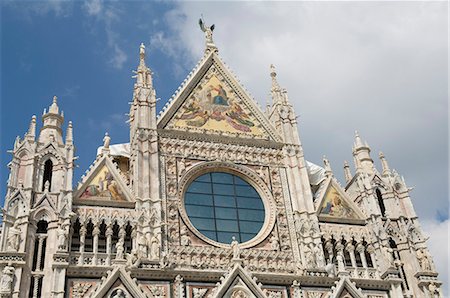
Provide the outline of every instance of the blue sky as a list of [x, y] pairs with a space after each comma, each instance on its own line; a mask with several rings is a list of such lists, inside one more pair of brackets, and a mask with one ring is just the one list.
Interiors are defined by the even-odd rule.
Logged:
[[25, 133], [32, 115], [36, 114], [40, 123], [43, 109], [49, 106], [53, 95], [57, 95], [60, 108], [65, 112], [66, 121], [73, 120], [77, 160], [74, 186], [93, 160], [105, 132], [109, 132], [113, 143], [127, 142], [129, 130], [125, 122], [132, 94], [132, 70], [137, 67], [139, 43], [147, 45], [147, 64], [153, 69], [159, 109], [169, 98], [203, 54], [204, 40], [197, 22], [202, 13], [208, 24], [216, 23], [214, 38], [222, 57], [261, 105], [265, 105], [270, 89], [269, 64], [276, 64], [280, 84], [287, 88], [291, 101], [299, 115], [299, 127], [306, 158], [320, 166], [323, 154], [327, 156], [338, 179], [343, 183], [342, 166], [344, 159], [352, 163], [351, 148], [356, 129], [372, 148], [372, 156], [379, 170], [378, 152], [383, 151], [391, 167], [404, 176], [408, 186], [414, 187], [411, 196], [424, 228], [431, 235], [430, 246], [444, 280], [447, 280], [449, 207], [448, 200], [448, 3], [444, 1], [414, 2], [211, 2], [67, 1], [52, 0], [48, 1], [1, 1], [1, 18], [0, 195], [3, 202], [8, 171], [6, 166], [12, 157], [5, 151], [12, 148], [15, 137]]

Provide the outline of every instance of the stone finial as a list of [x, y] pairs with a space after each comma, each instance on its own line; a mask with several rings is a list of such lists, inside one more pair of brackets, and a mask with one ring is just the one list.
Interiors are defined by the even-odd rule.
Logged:
[[68, 125], [66, 132], [66, 145], [68, 144], [72, 144], [73, 142], [73, 128], [72, 121], [70, 121], [69, 120]]
[[359, 131], [355, 131], [355, 137], [354, 148], [359, 148], [364, 147], [364, 145], [360, 136], [358, 132]]
[[382, 151], [381, 153], [380, 151], [379, 156], [381, 162], [382, 168], [382, 174], [383, 176], [388, 175], [392, 174], [391, 173], [388, 163]]
[[55, 114], [59, 114], [59, 108], [57, 104], [57, 97], [56, 94], [53, 98], [53, 101], [50, 107], [49, 108], [49, 113]]
[[323, 156], [323, 160], [325, 168], [325, 174], [328, 178], [329, 177], [333, 175], [330, 163], [328, 159], [327, 159], [325, 155]]
[[30, 122], [29, 128], [26, 135], [28, 140], [34, 141], [36, 133], [36, 117], [37, 116], [33, 115]]
[[111, 139], [108, 133], [109, 132], [105, 132], [105, 135], [103, 139], [103, 149], [105, 150], [109, 150], [110, 143]]
[[272, 81], [272, 91], [281, 91], [281, 89], [278, 82], [276, 78], [277, 75], [275, 67], [272, 63], [270, 66], [270, 74]]
[[201, 17], [199, 20], [199, 24], [200, 28], [205, 34], [205, 41], [206, 47], [205, 52], [214, 51], [218, 51], [218, 50], [213, 40], [213, 31], [215, 27], [215, 25], [214, 24], [208, 27], [205, 23]]
[[346, 182], [347, 184], [352, 178], [352, 176], [349, 165], [347, 161], [344, 161], [344, 174]]

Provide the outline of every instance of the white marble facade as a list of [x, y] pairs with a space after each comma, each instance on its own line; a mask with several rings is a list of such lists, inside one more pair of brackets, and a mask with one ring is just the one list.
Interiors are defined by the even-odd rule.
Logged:
[[[130, 140], [128, 144], [111, 144], [111, 138], [106, 134], [96, 159], [75, 187], [72, 183], [75, 158], [72, 123], [64, 124], [64, 115], [60, 113], [56, 97], [42, 116], [43, 127], [36, 134], [37, 118], [33, 116], [24, 138], [17, 138], [14, 145], [3, 215], [0, 246], [0, 297], [103, 297], [114, 298], [137, 297], [355, 297], [442, 297], [441, 286], [407, 187], [399, 174], [390, 169], [384, 155], [380, 153], [383, 169], [375, 169], [369, 147], [356, 133], [353, 151], [355, 170], [353, 174], [347, 162], [344, 166], [346, 180], [344, 187], [335, 179], [329, 162], [324, 157], [324, 166], [320, 167], [306, 161], [298, 132], [296, 116], [285, 89], [280, 87], [274, 66], [270, 68], [272, 104], [263, 112], [222, 61], [213, 40], [213, 27], [202, 24], [206, 42], [205, 54], [160, 113], [156, 114], [156, 93], [152, 81], [152, 73], [145, 63], [145, 48], [142, 44], [130, 112]], [[214, 177], [233, 179], [234, 197], [228, 193], [216, 196]], [[238, 219], [220, 220], [219, 212], [238, 212]], [[237, 205], [236, 209], [218, 207], [220, 198]], [[194, 194], [213, 184], [214, 194]], [[239, 232], [227, 229], [227, 224], [234, 225], [239, 220]], [[213, 218], [202, 219], [210, 211], [214, 211]], [[214, 179], [207, 183], [197, 179]], [[213, 228], [204, 224], [213, 221]], [[208, 204], [213, 196], [213, 208]], [[241, 189], [249, 192], [244, 196]]]

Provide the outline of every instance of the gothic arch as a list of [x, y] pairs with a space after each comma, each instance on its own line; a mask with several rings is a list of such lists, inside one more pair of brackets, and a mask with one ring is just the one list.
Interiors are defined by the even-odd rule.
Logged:
[[42, 206], [34, 210], [30, 213], [30, 219], [35, 222], [39, 222], [40, 220], [44, 220], [48, 222], [56, 221], [57, 220], [57, 216], [54, 213], [49, 207], [45, 206]]

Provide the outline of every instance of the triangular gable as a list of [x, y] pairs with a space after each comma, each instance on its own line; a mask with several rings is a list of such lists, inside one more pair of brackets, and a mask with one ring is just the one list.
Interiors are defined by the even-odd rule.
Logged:
[[210, 298], [235, 297], [242, 297], [238, 295], [239, 291], [244, 292], [246, 297], [266, 298], [266, 296], [260, 287], [256, 283], [254, 279], [237, 263], [232, 270], [226, 276], [219, 286], [214, 292]]
[[128, 187], [121, 176], [118, 170], [109, 157], [106, 155], [97, 160], [91, 171], [86, 176], [74, 195], [75, 199], [80, 202], [85, 201], [94, 201], [127, 202], [131, 202], [133, 201], [131, 193]]
[[355, 204], [351, 200], [335, 180], [331, 177], [325, 183], [326, 187], [322, 188], [322, 193], [317, 197], [319, 198], [317, 208], [317, 213], [320, 220], [328, 221], [341, 221], [345, 222], [352, 221], [360, 222], [364, 220], [364, 216]]
[[347, 277], [341, 277], [339, 281], [337, 283], [332, 289], [331, 297], [329, 298], [366, 298], [366, 294], [365, 296], [360, 289], [356, 287], [355, 283], [351, 282], [349, 278]]
[[137, 298], [145, 298], [146, 296], [139, 287], [137, 283], [132, 279], [129, 273], [125, 270], [123, 266], [115, 268], [101, 284], [97, 286], [95, 293], [90, 297], [95, 298], [102, 298], [106, 296], [110, 290], [114, 287], [120, 288], [121, 284], [127, 290], [132, 297]]
[[41, 206], [46, 206], [54, 210], [56, 210], [56, 204], [55, 200], [51, 198], [48, 193], [44, 193], [34, 204], [34, 208]]
[[258, 106], [224, 64], [215, 52], [211, 53], [203, 59], [191, 77], [176, 95], [158, 121], [158, 128], [177, 131], [188, 131], [192, 133], [207, 134], [214, 134], [224, 136], [269, 140], [279, 142], [281, 139], [273, 126]]

